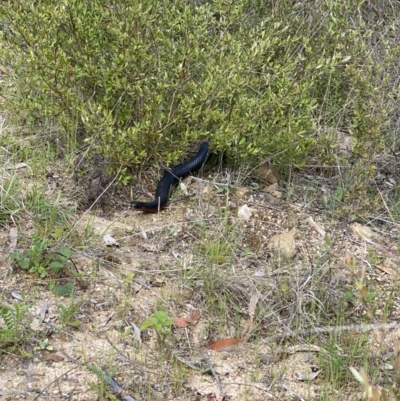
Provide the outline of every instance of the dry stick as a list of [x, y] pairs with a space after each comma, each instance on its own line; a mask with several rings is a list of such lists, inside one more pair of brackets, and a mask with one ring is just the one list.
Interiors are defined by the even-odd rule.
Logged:
[[[128, 395], [121, 394], [123, 390], [123, 388], [103, 370], [95, 365], [83, 364], [89, 367], [92, 366], [96, 370], [100, 371], [107, 383], [112, 387], [114, 391], [121, 395], [122, 399], [125, 401], [139, 401]], [[65, 372], [50, 383], [39, 392], [33, 401], [35, 401], [49, 388], [63, 377], [72, 371], [79, 368], [82, 365], [78, 365], [76, 360], [71, 361], [77, 365]]]
[[125, 394], [122, 394], [124, 390], [118, 383], [103, 370], [101, 368], [94, 366], [94, 368], [100, 370], [103, 375], [104, 378], [113, 390], [119, 394], [124, 401], [137, 401], [139, 400], [135, 399], [129, 395]]
[[18, 394], [27, 395], [29, 396], [30, 395], [32, 396], [36, 394], [36, 393], [31, 392], [27, 391], [19, 390], [14, 390], [12, 391], [0, 391], [0, 397], [3, 396], [9, 396]]
[[54, 252], [54, 253], [63, 257], [69, 261], [70, 262], [71, 262], [75, 269], [76, 273], [80, 274], [79, 273], [79, 271], [75, 263], [71, 257], [67, 258], [65, 255], [60, 252], [56, 252], [58, 251]]
[[217, 373], [215, 371], [209, 359], [207, 353], [202, 350], [201, 349], [201, 354], [203, 359], [207, 364], [216, 382], [220, 392], [221, 396], [223, 396], [224, 395], [222, 386]]
[[347, 331], [363, 331], [361, 332], [369, 331], [377, 329], [382, 330], [386, 330], [394, 328], [400, 328], [400, 323], [396, 322], [390, 323], [365, 324], [355, 325], [349, 325], [328, 327], [324, 327], [294, 331], [290, 331], [281, 334], [268, 337], [263, 340], [264, 342], [275, 341], [279, 339], [292, 337], [302, 335], [316, 334], [323, 333], [330, 333], [335, 332], [335, 333]]
[[[135, 369], [148, 374], [156, 375], [160, 376], [165, 374], [163, 373], [159, 373], [152, 371], [144, 369], [136, 364], [134, 364], [130, 358], [125, 355], [112, 343], [106, 333], [105, 335], [106, 339], [112, 348], [124, 359], [130, 364], [135, 366]], [[126, 323], [129, 325], [129, 322]]]
[[79, 366], [74, 366], [74, 367], [65, 372], [54, 380], [41, 390], [37, 396], [35, 397], [33, 401], [35, 401], [50, 387], [64, 376], [71, 372], [72, 371], [76, 369], [78, 369]]

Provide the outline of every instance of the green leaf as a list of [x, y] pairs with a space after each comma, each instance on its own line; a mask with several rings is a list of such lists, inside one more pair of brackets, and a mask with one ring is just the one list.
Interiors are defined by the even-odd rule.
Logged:
[[31, 263], [30, 258], [26, 257], [25, 257], [19, 262], [21, 267], [25, 269], [29, 268], [29, 267]]
[[146, 328], [154, 327], [154, 323], [152, 323], [149, 319], [147, 320], [146, 320], [141, 324], [140, 329], [143, 330], [148, 329]]
[[47, 276], [47, 272], [44, 268], [40, 268], [40, 277], [43, 278]]
[[62, 247], [57, 250], [58, 254], [57, 256], [62, 257], [64, 257], [66, 259], [70, 259], [72, 255], [72, 250], [68, 247]]
[[10, 255], [13, 260], [20, 261], [22, 259], [23, 255], [23, 254], [15, 252], [16, 253], [11, 253], [11, 255]]
[[74, 285], [72, 282], [68, 282], [63, 285], [58, 285], [53, 288], [53, 291], [56, 295], [61, 296], [65, 296], [65, 295], [69, 296], [73, 294], [74, 290]]
[[166, 322], [168, 318], [168, 316], [166, 312], [162, 311], [158, 311], [154, 313], [154, 318], [158, 321], [162, 323]]
[[63, 269], [65, 266], [65, 264], [59, 261], [54, 261], [49, 264], [49, 266], [50, 268], [57, 271]]

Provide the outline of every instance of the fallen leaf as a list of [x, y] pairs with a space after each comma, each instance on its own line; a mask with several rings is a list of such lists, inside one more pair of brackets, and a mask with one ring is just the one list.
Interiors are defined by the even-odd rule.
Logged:
[[54, 362], [60, 362], [64, 360], [64, 358], [63, 356], [52, 353], [44, 353], [42, 359], [44, 361], [50, 361], [50, 360]]
[[23, 301], [23, 297], [22, 296], [19, 292], [15, 291], [12, 291], [11, 294], [14, 298], [19, 300], [22, 301]]
[[20, 162], [22, 163], [18, 163], [14, 165], [8, 166], [5, 167], [6, 170], [19, 169], [29, 167], [26, 163]]
[[254, 292], [251, 296], [249, 302], [248, 308], [248, 312], [250, 317], [250, 320], [253, 321], [257, 305], [260, 298], [260, 294], [258, 292]]
[[183, 328], [188, 327], [190, 323], [196, 324], [198, 320], [200, 315], [200, 311], [196, 309], [192, 309], [189, 313], [188, 315], [190, 315], [188, 317], [180, 318], [176, 318], [172, 321], [176, 327]]
[[13, 252], [15, 251], [17, 245], [18, 231], [17, 227], [11, 227], [9, 231], [8, 238], [9, 236], [8, 252], [12, 253]]
[[141, 335], [141, 331], [139, 327], [134, 323], [131, 324], [134, 331], [133, 335], [134, 345], [139, 348], [142, 344]]
[[316, 223], [311, 216], [308, 218], [308, 222], [311, 227], [319, 234], [323, 237], [325, 237], [326, 233], [325, 231], [320, 224]]
[[174, 320], [173, 318], [173, 323], [176, 327], [180, 328], [184, 328], [188, 327], [192, 320], [191, 318], [175, 318]]
[[389, 267], [386, 267], [382, 265], [377, 264], [376, 267], [382, 271], [394, 277], [392, 278], [396, 280], [400, 279], [400, 274], [398, 272], [393, 269]]
[[221, 339], [210, 342], [205, 345], [205, 348], [213, 350], [219, 352], [225, 351], [228, 352], [236, 350], [237, 347], [240, 343], [244, 342], [244, 338], [233, 338], [229, 339]]

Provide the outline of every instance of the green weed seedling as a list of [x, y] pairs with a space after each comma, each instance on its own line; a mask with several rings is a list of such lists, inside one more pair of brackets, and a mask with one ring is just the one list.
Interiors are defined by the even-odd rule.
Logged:
[[42, 340], [39, 340], [38, 346], [35, 346], [34, 349], [36, 351], [52, 351], [54, 350], [53, 346], [49, 345], [49, 340], [50, 339], [46, 338]]
[[173, 322], [168, 316], [166, 312], [162, 311], [157, 311], [147, 319], [143, 322], [140, 328], [143, 330], [149, 328], [153, 328], [157, 335], [160, 340], [165, 340], [166, 336], [170, 334]]
[[42, 279], [48, 275], [49, 271], [58, 272], [66, 267], [72, 254], [71, 248], [66, 247], [62, 247], [53, 252], [48, 252], [49, 240], [46, 239], [42, 240], [35, 238], [33, 241], [31, 248], [25, 253], [19, 252], [15, 252], [11, 254], [12, 259], [14, 259], [20, 267], [29, 271], [29, 273], [37, 273]]
[[107, 391], [107, 387], [110, 382], [114, 382], [112, 378], [118, 371], [118, 367], [114, 367], [110, 369], [107, 373], [100, 368], [94, 365], [86, 364], [87, 370], [93, 373], [97, 376], [98, 380], [97, 384], [91, 381], [88, 383], [91, 388], [99, 394], [99, 400], [115, 400], [118, 398], [113, 394]]
[[0, 311], [0, 315], [5, 324], [5, 327], [0, 328], [0, 347], [4, 346], [8, 348], [14, 349], [28, 338], [29, 338], [32, 333], [29, 329], [30, 320], [27, 316], [29, 305], [23, 306], [15, 302], [12, 306], [2, 305]]
[[76, 314], [80, 308], [83, 304], [82, 300], [75, 302], [72, 293], [70, 300], [70, 302], [68, 306], [61, 304], [58, 305], [59, 319], [62, 325], [68, 326], [73, 328], [77, 328], [80, 326], [81, 322], [76, 318]]

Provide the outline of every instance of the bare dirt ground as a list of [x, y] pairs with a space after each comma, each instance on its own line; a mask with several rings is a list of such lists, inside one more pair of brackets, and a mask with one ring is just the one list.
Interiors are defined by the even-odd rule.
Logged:
[[[3, 303], [21, 302], [11, 294], [22, 294], [30, 305], [31, 328], [36, 334], [24, 343], [25, 354], [4, 352], [1, 356], [0, 381], [0, 400], [90, 400], [118, 398], [128, 400], [231, 400], [361, 400], [364, 394], [356, 381], [339, 389], [330, 389], [325, 370], [331, 356], [321, 340], [324, 334], [293, 334], [316, 327], [330, 315], [333, 327], [355, 324], [351, 336], [361, 336], [363, 332], [358, 325], [362, 321], [354, 318], [368, 313], [368, 308], [356, 299], [349, 299], [349, 320], [335, 321], [336, 300], [344, 287], [356, 289], [363, 273], [379, 302], [370, 323], [381, 323], [388, 288], [398, 279], [397, 264], [398, 231], [396, 227], [384, 227], [382, 232], [363, 232], [362, 227], [331, 219], [298, 197], [288, 201], [279, 200], [262, 191], [239, 188], [233, 194], [215, 179], [195, 180], [187, 182], [191, 197], [171, 204], [169, 208], [159, 214], [149, 215], [125, 209], [107, 217], [100, 210], [81, 215], [73, 235], [85, 238], [90, 246], [74, 249], [72, 258], [81, 276], [76, 282], [74, 298], [59, 297], [49, 290], [49, 279], [40, 280], [13, 266], [8, 253], [1, 253], [0, 275], [2, 282]], [[188, 316], [195, 310], [201, 312], [197, 320], [184, 328], [174, 327], [162, 342], [151, 329], [143, 331], [140, 340], [134, 336], [133, 324], [138, 326], [157, 310], [166, 311], [171, 319]], [[394, 351], [400, 336], [399, 327], [388, 330], [368, 330], [366, 339], [377, 358]], [[288, 241], [294, 244], [294, 253], [282, 258], [282, 248], [272, 248], [272, 237], [284, 233], [291, 233]], [[210, 340], [243, 338], [239, 344], [219, 352], [204, 347]], [[64, 320], [58, 305], [67, 306], [79, 302], [72, 320], [80, 323], [75, 329]], [[399, 293], [392, 295], [393, 306], [387, 323], [399, 321], [400, 313]], [[104, 371], [124, 388], [119, 395], [104, 381], [98, 380]], [[7, 250], [11, 228], [3, 227], [0, 232], [1, 244]], [[246, 221], [238, 217], [238, 209], [247, 204], [252, 214]], [[119, 247], [107, 247], [102, 239], [106, 233], [118, 241]], [[236, 298], [235, 316], [226, 305], [226, 297]], [[52, 350], [40, 349], [37, 344], [47, 338]], [[324, 311], [313, 316], [308, 305], [315, 301], [315, 311]], [[375, 266], [371, 264], [371, 250], [377, 257]], [[212, 315], [210, 305], [223, 311]]]

